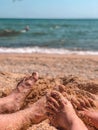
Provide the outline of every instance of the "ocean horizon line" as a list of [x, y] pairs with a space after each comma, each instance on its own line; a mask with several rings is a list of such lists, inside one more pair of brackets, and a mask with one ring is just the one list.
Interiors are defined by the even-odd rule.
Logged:
[[0, 20], [3, 19], [19, 19], [17, 20], [21, 19], [19, 20], [24, 19], [37, 20], [98, 20], [98, 18], [17, 18], [19, 17], [15, 18], [13, 18], [9, 17], [11, 18], [5, 17], [4, 18], [2, 17], [1, 16]]

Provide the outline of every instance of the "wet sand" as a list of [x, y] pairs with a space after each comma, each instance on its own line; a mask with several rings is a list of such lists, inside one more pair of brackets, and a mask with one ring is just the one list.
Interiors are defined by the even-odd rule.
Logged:
[[[43, 96], [56, 85], [58, 84], [62, 84], [64, 85], [66, 90], [68, 89], [67, 94], [72, 95], [76, 94], [77, 97], [76, 91], [78, 88], [78, 94], [86, 96], [87, 94], [86, 92], [98, 95], [98, 56], [71, 55], [62, 55], [36, 54], [0, 54], [0, 96], [2, 97], [8, 95], [16, 85], [19, 80], [26, 75], [30, 74], [34, 71], [35, 71], [39, 72], [40, 76], [39, 80], [34, 87], [33, 91], [31, 93], [26, 101], [26, 104], [30, 104], [33, 103]], [[55, 128], [49, 125], [49, 121], [47, 120], [36, 125], [32, 125], [28, 130], [56, 130]]]

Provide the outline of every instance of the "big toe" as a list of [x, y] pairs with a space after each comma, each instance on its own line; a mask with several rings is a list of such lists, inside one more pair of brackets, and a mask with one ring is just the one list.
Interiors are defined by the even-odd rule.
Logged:
[[36, 82], [37, 81], [39, 76], [38, 72], [33, 72], [32, 74], [33, 80], [34, 78]]

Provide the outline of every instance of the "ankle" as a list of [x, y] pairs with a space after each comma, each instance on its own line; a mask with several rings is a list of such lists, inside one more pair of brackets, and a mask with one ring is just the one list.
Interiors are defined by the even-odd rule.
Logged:
[[73, 130], [79, 129], [80, 130], [89, 130], [87, 128], [81, 119], [77, 116], [72, 120], [71, 120], [68, 130], [72, 129]]

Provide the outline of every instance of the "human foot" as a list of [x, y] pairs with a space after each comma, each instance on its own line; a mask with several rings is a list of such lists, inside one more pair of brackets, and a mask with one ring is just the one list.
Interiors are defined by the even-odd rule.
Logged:
[[23, 110], [21, 110], [11, 114], [0, 114], [0, 130], [27, 130], [27, 129], [30, 125], [40, 123], [42, 121], [46, 119], [45, 104], [46, 106], [46, 99], [47, 98], [43, 97], [29, 107]]
[[32, 88], [32, 87], [38, 79], [38, 73], [34, 72], [34, 73], [31, 74], [33, 75], [24, 78], [19, 82], [14, 90], [13, 90], [11, 94], [6, 97], [2, 98], [0, 98], [0, 113], [7, 113], [5, 112], [9, 113], [14, 112], [18, 110], [23, 106], [24, 102], [24, 101], [30, 92], [31, 92]]
[[67, 98], [67, 99], [71, 101], [71, 102], [76, 108], [80, 110], [81, 109], [84, 107], [86, 108], [89, 107], [94, 107], [98, 108], [98, 96], [94, 94], [92, 94], [86, 91], [78, 89], [73, 89], [67, 88], [63, 85], [59, 85], [53, 88], [55, 89], [53, 90], [60, 91], [58, 92], [62, 93], [63, 96]]
[[75, 112], [71, 103], [66, 98], [62, 96], [62, 94], [56, 91], [52, 91], [54, 92], [51, 92], [49, 96], [47, 96], [47, 104], [46, 109], [49, 116], [50, 121], [52, 124], [53, 125], [56, 127], [63, 128], [61, 129], [67, 130], [65, 129], [70, 130], [77, 130], [75, 129], [83, 130], [87, 130], [87, 129], [83, 123], [78, 117]]
[[82, 115], [82, 116], [87, 118], [88, 117], [90, 121], [90, 124], [91, 122], [93, 126], [97, 128], [98, 128], [98, 110], [96, 109], [91, 108], [85, 109], [84, 107], [83, 111], [78, 112]]

